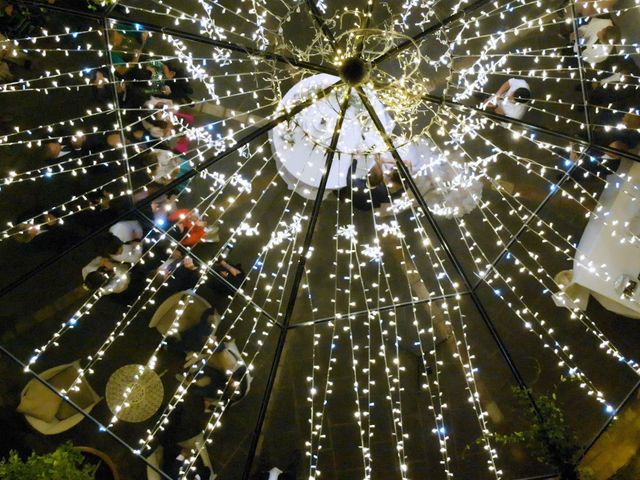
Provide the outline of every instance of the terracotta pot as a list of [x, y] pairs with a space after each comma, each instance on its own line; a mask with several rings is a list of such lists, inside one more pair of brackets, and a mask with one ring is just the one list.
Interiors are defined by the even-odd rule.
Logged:
[[95, 480], [119, 480], [120, 478], [115, 464], [109, 456], [103, 452], [92, 447], [80, 446], [74, 447], [81, 452], [85, 457], [88, 463], [98, 466], [95, 476]]

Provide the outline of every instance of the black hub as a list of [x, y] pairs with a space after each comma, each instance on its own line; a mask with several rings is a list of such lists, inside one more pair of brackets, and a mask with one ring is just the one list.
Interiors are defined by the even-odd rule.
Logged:
[[370, 67], [366, 62], [361, 59], [352, 57], [345, 60], [339, 70], [341, 78], [348, 84], [354, 86], [360, 85], [368, 80]]

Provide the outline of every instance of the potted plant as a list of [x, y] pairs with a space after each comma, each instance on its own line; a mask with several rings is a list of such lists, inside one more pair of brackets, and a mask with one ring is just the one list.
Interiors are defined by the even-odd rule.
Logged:
[[576, 464], [577, 459], [580, 448], [577, 439], [565, 420], [563, 412], [557, 404], [556, 394], [546, 395], [538, 395], [535, 399], [538, 411], [531, 404], [529, 396], [532, 392], [515, 387], [513, 391], [523, 411], [528, 422], [528, 428], [505, 435], [495, 434], [496, 441], [502, 444], [524, 444], [538, 461], [557, 468], [560, 480], [578, 480], [580, 476]]
[[119, 478], [114, 465], [110, 458], [103, 453], [90, 447], [74, 447], [70, 441], [57, 448], [54, 452], [42, 455], [32, 452], [28, 458], [24, 459], [15, 451], [11, 451], [8, 458], [0, 460], [0, 480], [100, 480], [104, 479], [115, 480]]
[[95, 470], [93, 478], [96, 480], [119, 480], [119, 475], [116, 466], [110, 457], [103, 452], [94, 448], [85, 446], [77, 446], [73, 448], [80, 451], [84, 458], [85, 464], [94, 466]]
[[32, 480], [36, 479], [59, 480], [94, 480], [96, 466], [84, 463], [84, 458], [81, 452], [73, 447], [70, 443], [59, 446], [53, 453], [39, 455], [34, 452], [24, 461], [16, 451], [11, 451], [8, 458], [0, 460], [0, 480]]

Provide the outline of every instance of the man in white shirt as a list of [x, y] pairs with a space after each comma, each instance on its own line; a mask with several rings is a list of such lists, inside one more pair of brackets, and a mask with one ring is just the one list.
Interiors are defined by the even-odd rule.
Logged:
[[[620, 31], [609, 18], [590, 18], [588, 23], [579, 27], [578, 31], [579, 39], [579, 45], [573, 46], [576, 53], [579, 47], [583, 48], [581, 55], [584, 62], [588, 63], [592, 66], [599, 64], [605, 61], [614, 50], [616, 45], [620, 43], [621, 39]], [[571, 33], [571, 40], [575, 42], [575, 35]]]
[[116, 236], [124, 243], [130, 242], [134, 240], [138, 241], [142, 240], [144, 233], [142, 227], [138, 221], [134, 220], [128, 221], [121, 221], [116, 223], [110, 227], [109, 232]]
[[528, 110], [528, 103], [531, 97], [531, 93], [528, 83], [521, 79], [512, 78], [505, 82], [496, 93], [480, 106], [482, 108], [491, 111], [497, 114], [504, 115], [510, 118], [521, 119]]

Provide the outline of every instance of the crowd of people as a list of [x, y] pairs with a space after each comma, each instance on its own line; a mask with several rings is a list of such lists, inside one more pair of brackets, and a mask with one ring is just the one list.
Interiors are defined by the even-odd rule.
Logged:
[[[550, 48], [551, 57], [559, 59], [563, 71], [574, 72], [569, 78], [577, 96], [585, 97], [575, 102], [589, 105], [589, 127], [580, 130], [577, 135], [583, 142], [573, 144], [570, 156], [574, 161], [589, 159], [580, 163], [582, 169], [600, 175], [617, 168], [617, 162], [625, 152], [635, 152], [640, 144], [640, 113], [637, 108], [640, 98], [639, 89], [629, 85], [629, 79], [640, 78], [640, 69], [625, 47], [620, 27], [615, 21], [621, 15], [615, 15], [617, 0], [599, 0], [587, 2], [566, 2], [565, 8], [557, 11], [552, 20], [561, 25], [561, 47]], [[546, 105], [541, 90], [547, 85], [522, 75], [509, 77], [493, 92], [484, 90], [480, 84], [476, 85], [472, 93], [477, 109], [495, 114], [494, 120], [507, 126], [510, 120], [546, 124], [543, 120], [531, 120], [533, 109], [543, 111]], [[357, 175], [358, 165], [354, 162], [347, 176], [347, 185], [338, 194], [339, 198], [350, 202], [354, 209], [362, 211], [377, 209], [393, 203], [406, 190], [393, 158], [376, 155], [367, 174]], [[407, 158], [405, 162], [412, 175], [411, 159]], [[593, 146], [586, 151], [580, 147], [590, 142]], [[574, 15], [577, 23], [564, 21]], [[581, 119], [581, 123], [587, 123], [586, 119]]]
[[[117, 23], [108, 30], [112, 68], [107, 64], [81, 70], [87, 81], [86, 105], [97, 106], [116, 103], [122, 128], [114, 128], [113, 117], [82, 131], [71, 129], [54, 129], [38, 150], [20, 166], [27, 170], [40, 160], [46, 166], [78, 159], [127, 158], [126, 174], [132, 187], [128, 196], [110, 186], [94, 187], [90, 181], [80, 178], [73, 181], [85, 188], [73, 204], [51, 205], [46, 195], [14, 216], [10, 237], [28, 250], [60, 253], [84, 245], [88, 245], [87, 264], [77, 266], [77, 279], [87, 291], [98, 293], [117, 304], [131, 306], [154, 278], [158, 286], [171, 278], [171, 290], [185, 291], [195, 287], [205, 270], [208, 278], [201, 289], [217, 299], [226, 298], [230, 290], [239, 287], [245, 277], [242, 265], [231, 262], [232, 245], [223, 248], [214, 263], [204, 265], [192, 249], [204, 243], [220, 243], [219, 231], [214, 222], [206, 220], [192, 196], [184, 194], [188, 183], [179, 178], [193, 168], [190, 157], [191, 141], [186, 133], [196, 119], [191, 109], [193, 89], [188, 73], [177, 60], [157, 56], [148, 51], [152, 43], [149, 33], [134, 24]], [[208, 311], [198, 324], [174, 339], [171, 335], [165, 339], [165, 347], [182, 358], [185, 372], [196, 379], [188, 402], [180, 405], [160, 441], [165, 451], [162, 468], [172, 475], [178, 472], [192, 452], [182, 445], [183, 441], [203, 431], [212, 409], [221, 401], [237, 402], [248, 393], [251, 378], [234, 342], [227, 338], [216, 345], [204, 366], [195, 363], [193, 357], [208, 342], [215, 341], [214, 328]], [[23, 53], [12, 40], [18, 40], [53, 22], [44, 10], [27, 8], [11, 0], [0, 0], [0, 41], [10, 47], [0, 50], [0, 83], [9, 84], [21, 78], [37, 79], [53, 67], [46, 58], [33, 59]], [[159, 263], [144, 260], [151, 247], [157, 252], [173, 252]], [[209, 479], [212, 472], [199, 459], [194, 478]], [[7, 131], [8, 123], [23, 124], [23, 118], [0, 118], [0, 129]], [[232, 397], [224, 397], [225, 385], [233, 383]], [[147, 198], [162, 189], [162, 194]]]
[[[196, 119], [189, 109], [193, 92], [188, 73], [176, 60], [157, 56], [148, 52], [150, 34], [134, 24], [116, 23], [108, 31], [112, 69], [108, 64], [82, 70], [90, 82], [92, 100], [96, 106], [116, 101], [120, 111], [123, 128], [114, 129], [113, 124], [97, 125], [89, 132], [66, 129], [55, 130], [41, 148], [41, 157], [50, 165], [73, 159], [100, 158], [110, 154], [128, 159], [128, 174], [133, 176], [133, 202], [109, 188], [88, 188], [80, 197], [82, 201], [73, 205], [75, 212], [70, 215], [68, 205], [36, 205], [16, 214], [12, 236], [18, 242], [29, 243], [33, 250], [39, 247], [62, 252], [96, 232], [111, 225], [107, 231], [96, 237], [95, 257], [82, 268], [82, 278], [87, 289], [103, 288], [106, 294], [121, 294], [130, 287], [131, 272], [139, 269], [148, 233], [141, 222], [126, 215], [132, 207], [160, 189], [166, 189], [143, 210], [157, 227], [172, 232], [183, 248], [192, 248], [202, 242], [219, 242], [218, 228], [204, 220], [201, 213], [182, 194], [188, 183], [177, 180], [191, 169], [189, 154], [190, 140], [185, 133]], [[22, 7], [11, 0], [3, 0], [0, 6], [0, 41], [19, 37], [46, 25], [47, 19], [43, 12]], [[11, 48], [2, 50], [4, 60], [12, 64], [0, 66], [0, 72], [9, 72], [2, 78], [5, 82], [14, 80], [12, 69], [18, 68], [33, 79], [43, 74], [48, 66], [43, 59], [34, 64], [9, 41]], [[241, 268], [229, 264], [223, 259], [214, 266], [223, 276], [230, 276], [237, 282], [242, 275]]]
[[[583, 80], [574, 88], [586, 97], [584, 99], [589, 106], [589, 127], [578, 134], [584, 141], [591, 140], [593, 147], [584, 153], [591, 160], [583, 164], [583, 169], [600, 174], [600, 164], [607, 163], [609, 169], [615, 169], [616, 162], [624, 152], [635, 152], [640, 143], [640, 113], [637, 108], [640, 98], [638, 89], [630, 85], [627, 80], [640, 77], [640, 69], [625, 47], [620, 27], [615, 20], [621, 16], [613, 14], [618, 0], [601, 0], [589, 2], [577, 2], [574, 7], [568, 6], [557, 15], [562, 18], [575, 14], [578, 21], [575, 30], [571, 21], [566, 25], [563, 37], [568, 46], [558, 53], [564, 67], [575, 70], [581, 69]], [[477, 94], [482, 100], [479, 108], [517, 120], [523, 119], [529, 110], [532, 97], [531, 88], [526, 80], [514, 77], [506, 81], [493, 95]], [[576, 160], [581, 157], [579, 145], [574, 145], [570, 158]]]

